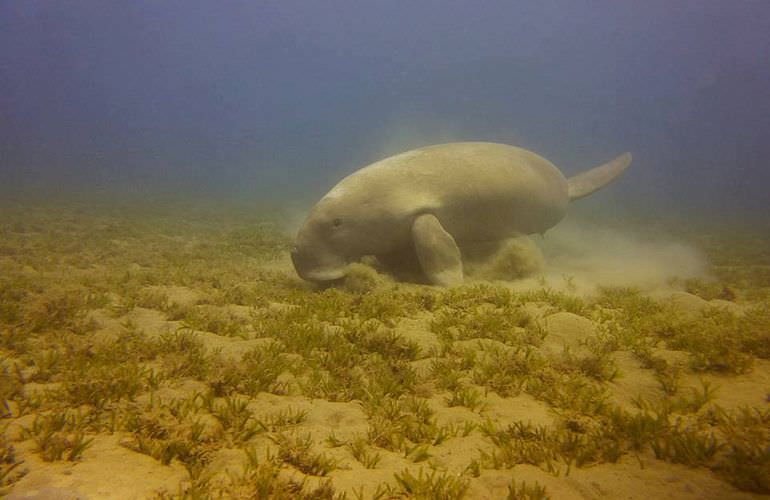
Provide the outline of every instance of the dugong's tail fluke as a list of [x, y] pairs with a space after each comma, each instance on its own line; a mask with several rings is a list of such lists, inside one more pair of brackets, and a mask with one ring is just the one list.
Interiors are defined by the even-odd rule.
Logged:
[[600, 189], [612, 181], [622, 173], [630, 164], [633, 156], [629, 153], [625, 153], [604, 164], [577, 175], [568, 179], [568, 192], [570, 201], [584, 197]]

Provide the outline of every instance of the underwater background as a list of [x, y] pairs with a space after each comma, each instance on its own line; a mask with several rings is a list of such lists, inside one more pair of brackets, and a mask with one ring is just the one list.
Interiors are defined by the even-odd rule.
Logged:
[[637, 209], [722, 214], [729, 211], [749, 216], [766, 211], [770, 120], [770, 36], [770, 13], [764, 1], [654, 1], [641, 3], [604, 1], [486, 2], [227, 2], [4, 2], [0, 9], [0, 86], [3, 188], [7, 190], [69, 189], [79, 192], [137, 190], [156, 192], [289, 197], [319, 197], [342, 175], [380, 158], [422, 145], [462, 140], [482, 140], [515, 144], [540, 153], [569, 174], [597, 165], [626, 150], [636, 153], [635, 165], [625, 181], [601, 196], [618, 198]]
[[[11, 498], [585, 498], [757, 498], [770, 494], [770, 4], [763, 0], [603, 1], [171, 1], [0, 1], [0, 416], [0, 496]], [[324, 289], [298, 279], [288, 256], [297, 229], [312, 205], [344, 176], [369, 163], [412, 148], [452, 141], [493, 141], [520, 146], [544, 156], [570, 177], [630, 150], [635, 161], [619, 180], [571, 207], [560, 225], [449, 289], [397, 281], [373, 262], [355, 264], [344, 282]]]

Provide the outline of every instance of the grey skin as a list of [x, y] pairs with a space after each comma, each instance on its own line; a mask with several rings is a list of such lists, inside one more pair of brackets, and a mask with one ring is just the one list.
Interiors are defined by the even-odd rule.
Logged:
[[394, 270], [414, 269], [432, 284], [443, 286], [455, 285], [463, 281], [463, 256], [478, 255], [481, 249], [494, 249], [510, 238], [543, 233], [563, 219], [570, 201], [586, 196], [612, 181], [631, 163], [631, 155], [626, 153], [602, 165], [567, 180], [555, 166], [535, 153], [509, 145], [481, 142], [458, 142], [431, 146], [405, 152], [382, 160], [363, 168], [344, 178], [313, 207], [298, 234], [291, 256], [298, 276], [313, 282], [326, 282], [343, 278], [348, 265], [370, 254]]

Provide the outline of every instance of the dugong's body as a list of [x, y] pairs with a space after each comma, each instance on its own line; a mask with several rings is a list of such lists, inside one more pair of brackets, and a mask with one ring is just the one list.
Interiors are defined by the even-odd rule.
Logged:
[[299, 232], [292, 256], [295, 268], [302, 278], [314, 281], [327, 281], [344, 277], [346, 265], [366, 255], [372, 255], [393, 266], [408, 265], [407, 260], [415, 260], [430, 283], [449, 286], [463, 280], [463, 254], [481, 246], [499, 243], [511, 237], [544, 232], [564, 218], [569, 201], [589, 194], [612, 180], [629, 165], [631, 158], [627, 153], [608, 163], [568, 180], [549, 161], [530, 151], [509, 145], [480, 142], [461, 142], [431, 146], [401, 153], [365, 167], [346, 177], [316, 204]]

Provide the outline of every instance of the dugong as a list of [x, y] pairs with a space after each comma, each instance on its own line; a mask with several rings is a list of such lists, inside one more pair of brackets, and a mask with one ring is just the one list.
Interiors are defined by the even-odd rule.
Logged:
[[543, 233], [558, 223], [565, 215], [569, 202], [588, 195], [612, 181], [626, 169], [632, 160], [628, 152], [604, 164], [568, 179], [548, 160], [526, 149], [504, 144], [484, 142], [456, 142], [425, 147], [398, 154], [364, 167], [341, 180], [312, 208], [298, 233], [291, 255], [295, 270], [301, 278], [315, 282], [327, 282], [344, 278], [348, 265], [370, 255], [392, 269], [417, 269], [431, 285], [450, 286], [463, 282], [463, 258], [482, 248], [494, 248], [510, 238]]

